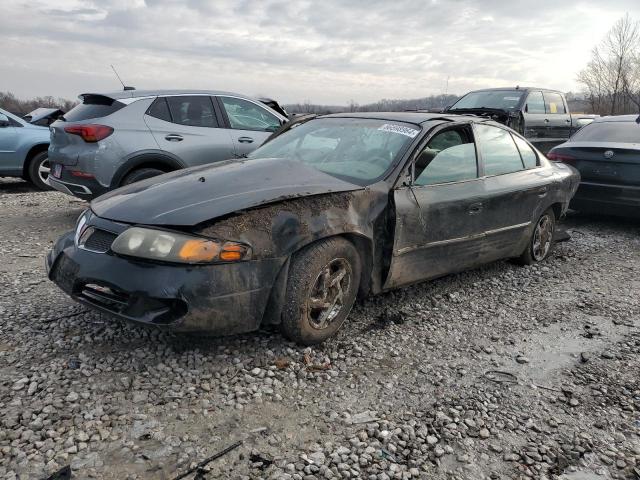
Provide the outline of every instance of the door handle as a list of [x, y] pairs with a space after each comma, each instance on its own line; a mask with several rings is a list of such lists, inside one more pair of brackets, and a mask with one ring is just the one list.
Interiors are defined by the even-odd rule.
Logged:
[[168, 141], [182, 141], [183, 139], [183, 137], [181, 135], [177, 134], [169, 134], [165, 136], [165, 139]]
[[483, 206], [484, 205], [480, 202], [469, 205], [469, 208], [468, 213], [473, 215], [474, 214], [478, 213], [482, 210]]
[[571, 119], [566, 119], [565, 122], [567, 123], [571, 123]]
[[549, 119], [546, 119], [545, 117], [544, 121], [545, 123], [549, 123]]
[[238, 142], [243, 143], [253, 143], [254, 139], [250, 137], [244, 136], [238, 138]]

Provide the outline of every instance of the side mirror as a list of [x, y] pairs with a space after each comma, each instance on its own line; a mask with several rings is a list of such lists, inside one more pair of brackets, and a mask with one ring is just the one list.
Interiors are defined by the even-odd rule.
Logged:
[[10, 125], [9, 118], [4, 114], [0, 113], [0, 128], [7, 127]]

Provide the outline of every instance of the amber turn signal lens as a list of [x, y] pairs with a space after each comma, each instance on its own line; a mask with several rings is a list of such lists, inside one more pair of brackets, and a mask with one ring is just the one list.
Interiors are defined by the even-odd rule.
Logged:
[[220, 249], [219, 244], [211, 241], [198, 239], [196, 240], [189, 240], [184, 243], [181, 248], [178, 255], [181, 259], [190, 262], [210, 262], [215, 260], [219, 253]]
[[220, 260], [227, 261], [238, 261], [243, 259], [247, 253], [248, 249], [243, 245], [228, 242], [223, 246], [222, 250], [219, 255]]

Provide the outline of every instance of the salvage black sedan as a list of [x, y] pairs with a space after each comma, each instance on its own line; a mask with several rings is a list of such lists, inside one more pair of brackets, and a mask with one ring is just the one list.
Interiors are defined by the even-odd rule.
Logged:
[[581, 175], [581, 182], [577, 192], [571, 203], [571, 208], [579, 211], [640, 218], [640, 118], [637, 114], [598, 118], [577, 132], [566, 142], [549, 151], [548, 159], [568, 164], [576, 168]]
[[94, 308], [130, 320], [177, 330], [227, 334], [250, 331], [264, 324], [279, 324], [287, 337], [305, 345], [321, 342], [336, 332], [349, 313], [358, 295], [374, 294], [512, 256], [527, 264], [544, 260], [550, 252], [556, 220], [563, 215], [580, 179], [570, 166], [551, 163], [520, 136], [500, 124], [475, 117], [419, 113], [332, 114], [292, 123], [249, 157], [178, 171], [118, 189], [93, 201], [90, 208], [79, 218], [75, 231], [60, 238], [46, 259], [50, 278], [75, 299]]

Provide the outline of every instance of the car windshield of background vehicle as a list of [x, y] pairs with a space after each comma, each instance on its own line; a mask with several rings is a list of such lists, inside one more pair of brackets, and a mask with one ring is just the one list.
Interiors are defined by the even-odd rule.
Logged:
[[571, 141], [597, 142], [618, 143], [631, 143], [640, 144], [640, 125], [634, 122], [596, 122], [587, 125], [582, 128], [573, 135]]
[[489, 108], [505, 110], [515, 109], [518, 105], [523, 94], [523, 91], [513, 90], [500, 90], [494, 91], [473, 92], [466, 95], [453, 105], [450, 109], [452, 111], [464, 109], [476, 109]]
[[390, 169], [405, 151], [420, 131], [419, 127], [401, 122], [381, 120], [344, 118], [324, 118], [310, 121], [295, 127], [251, 153], [248, 158], [273, 158], [294, 159], [335, 177], [361, 185], [368, 185], [380, 178]]

